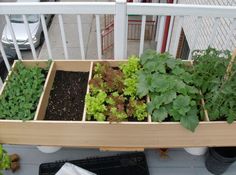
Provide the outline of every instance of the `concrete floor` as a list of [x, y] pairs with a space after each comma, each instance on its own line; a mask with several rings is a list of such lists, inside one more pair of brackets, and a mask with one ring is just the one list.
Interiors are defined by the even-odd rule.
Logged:
[[[144, 151], [145, 153], [149, 169], [150, 175], [211, 175], [205, 167], [204, 163], [205, 157], [203, 156], [192, 156], [182, 149], [168, 149], [168, 157], [160, 157], [159, 150], [149, 149]], [[39, 165], [42, 163], [52, 162], [56, 161], [65, 160], [77, 160], [86, 158], [91, 157], [104, 156], [108, 156], [117, 154], [119, 152], [101, 152], [96, 149], [85, 149], [67, 148], [63, 148], [59, 151], [55, 153], [49, 154], [42, 153], [34, 146], [25, 146], [5, 145], [5, 147], [9, 153], [18, 153], [21, 158], [21, 169], [13, 174], [16, 175], [38, 175]], [[233, 164], [223, 175], [235, 175], [236, 169], [236, 164]], [[12, 175], [13, 173], [9, 171], [5, 171], [3, 175]]]

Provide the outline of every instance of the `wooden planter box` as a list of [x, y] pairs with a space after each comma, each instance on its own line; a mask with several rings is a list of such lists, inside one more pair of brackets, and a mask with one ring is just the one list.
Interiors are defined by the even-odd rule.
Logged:
[[[85, 109], [82, 121], [45, 121], [43, 120], [48, 101], [49, 96], [56, 70], [81, 71], [90, 71], [89, 79], [91, 80], [93, 63], [98, 61], [53, 61], [47, 78], [37, 111], [35, 119], [32, 121], [24, 121], [0, 120], [0, 142], [8, 144], [20, 144], [41, 145], [58, 146], [81, 147], [88, 147], [99, 148], [105, 150], [142, 150], [145, 148], [162, 148], [185, 147], [210, 146], [236, 146], [236, 123], [229, 124], [223, 121], [215, 122], [209, 121], [207, 114], [207, 112], [204, 121], [200, 122], [194, 133], [182, 127], [179, 122], [164, 122], [160, 123], [151, 121], [150, 115], [147, 122], [124, 122], [116, 123], [89, 121], [86, 121], [86, 113]], [[28, 65], [36, 65], [35, 61], [22, 61]], [[120, 62], [114, 61], [110, 61], [113, 66], [117, 66]], [[44, 64], [42, 60], [39, 65]], [[88, 86], [87, 91], [89, 91]]]

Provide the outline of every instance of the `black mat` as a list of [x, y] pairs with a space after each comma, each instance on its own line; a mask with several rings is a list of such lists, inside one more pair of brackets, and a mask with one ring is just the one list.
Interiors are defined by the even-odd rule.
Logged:
[[39, 175], [55, 175], [64, 164], [65, 162], [69, 162], [80, 167], [97, 174], [98, 175], [149, 175], [149, 173], [145, 155], [144, 153], [132, 153], [128, 154], [120, 154], [116, 156], [102, 157], [90, 158], [81, 160], [65, 161], [46, 163], [41, 164], [39, 168]]

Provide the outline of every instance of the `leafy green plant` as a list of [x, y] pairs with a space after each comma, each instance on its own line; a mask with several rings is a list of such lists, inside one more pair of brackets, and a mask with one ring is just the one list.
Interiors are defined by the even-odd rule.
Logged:
[[207, 109], [209, 118], [211, 120], [227, 120], [228, 123], [232, 123], [236, 118], [236, 102], [235, 104], [236, 97], [235, 93], [236, 89], [236, 77], [235, 75], [236, 71], [236, 67], [234, 63], [231, 73], [228, 79], [225, 78], [226, 71], [231, 58], [231, 55], [229, 51], [220, 51], [213, 48], [208, 48], [207, 50], [199, 52], [194, 56], [195, 63], [194, 68], [194, 75], [193, 73], [194, 80], [194, 84], [202, 91], [205, 101], [205, 108]]
[[[4, 170], [9, 169], [11, 165], [11, 161], [10, 157], [5, 149], [4, 150], [1, 144], [0, 146], [0, 170]], [[1, 175], [2, 175], [1, 171], [0, 174]]]
[[38, 101], [41, 95], [43, 89], [43, 85], [46, 79], [47, 69], [43, 69], [36, 66], [31, 68], [26, 68], [22, 62], [17, 62], [13, 71], [11, 75], [8, 80], [3, 92], [0, 97], [0, 119], [26, 120], [30, 120], [34, 117], [37, 106]]
[[108, 95], [104, 92], [100, 90], [96, 94], [90, 95], [92, 94], [87, 94], [86, 97], [86, 101], [87, 115], [87, 119], [90, 120], [91, 120], [91, 117], [94, 117], [95, 120], [100, 121], [104, 121], [106, 118], [105, 113], [107, 110], [106, 106], [105, 105], [106, 100], [107, 96]]
[[129, 58], [129, 60], [128, 64], [122, 64], [119, 66], [122, 71], [124, 75], [124, 95], [135, 96], [136, 96], [137, 90], [137, 86], [136, 88], [138, 76], [137, 72], [140, 70], [141, 66], [140, 61], [137, 57], [133, 56]]
[[137, 96], [137, 83], [138, 71], [141, 67], [140, 63], [139, 58], [132, 56], [127, 63], [121, 64], [115, 68], [111, 67], [109, 63], [107, 62], [96, 63], [93, 69], [93, 76], [89, 83], [90, 87], [90, 92], [86, 96], [87, 119], [89, 120], [106, 121], [104, 120], [115, 121], [124, 121], [135, 118], [140, 121], [144, 120], [147, 116], [145, 100], [141, 99]]
[[200, 95], [198, 89], [194, 86], [192, 76], [191, 74], [193, 70], [191, 66], [186, 66], [186, 63], [175, 59], [167, 53], [159, 54], [151, 50], [147, 50], [141, 57], [142, 70], [139, 72], [138, 81], [137, 92], [140, 98], [147, 95], [150, 97], [150, 101], [147, 106], [148, 112], [152, 117], [152, 121], [159, 122], [166, 121], [179, 121], [186, 128], [192, 131], [198, 126], [199, 120], [199, 115], [198, 111], [199, 107]]

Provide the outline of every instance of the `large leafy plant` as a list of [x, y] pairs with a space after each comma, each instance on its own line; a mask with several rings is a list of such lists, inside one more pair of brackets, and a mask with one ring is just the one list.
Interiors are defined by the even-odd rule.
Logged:
[[22, 62], [16, 62], [15, 68], [12, 73], [8, 80], [3, 92], [0, 97], [0, 119], [26, 120], [33, 119], [37, 107], [38, 101], [41, 95], [46, 77], [47, 71], [51, 62], [49, 62], [48, 68], [44, 69], [36, 66], [31, 68], [26, 68]]
[[220, 51], [213, 48], [208, 48], [207, 50], [199, 52], [194, 56], [195, 68], [193, 76], [195, 80], [194, 83], [202, 92], [205, 100], [205, 108], [207, 109], [210, 120], [227, 120], [228, 123], [232, 123], [236, 118], [236, 94], [235, 96], [236, 88], [236, 67], [234, 63], [230, 73], [228, 77], [226, 77], [226, 71], [230, 61], [231, 55], [229, 51]]
[[119, 67], [113, 68], [108, 62], [104, 62], [96, 63], [93, 69], [93, 76], [89, 83], [90, 87], [90, 92], [86, 96], [87, 119], [89, 120], [93, 119], [99, 121], [103, 121], [107, 120], [112, 121], [123, 121], [131, 119], [132, 120], [136, 119], [140, 121], [144, 120], [147, 116], [145, 99], [140, 99], [137, 95], [137, 84], [138, 74], [137, 74], [141, 67], [139, 59], [136, 57], [130, 57], [127, 63], [122, 63]]
[[141, 57], [142, 70], [139, 72], [138, 81], [137, 92], [140, 97], [141, 98], [147, 95], [150, 97], [150, 101], [147, 106], [148, 112], [152, 117], [152, 121], [156, 122], [169, 121], [179, 121], [186, 128], [192, 131], [198, 126], [199, 120], [199, 112], [200, 104], [199, 106], [200, 97], [198, 89], [194, 86], [192, 76], [191, 74], [192, 70], [192, 66], [187, 66], [184, 62], [175, 59], [167, 53], [159, 54], [151, 50], [147, 50]]

